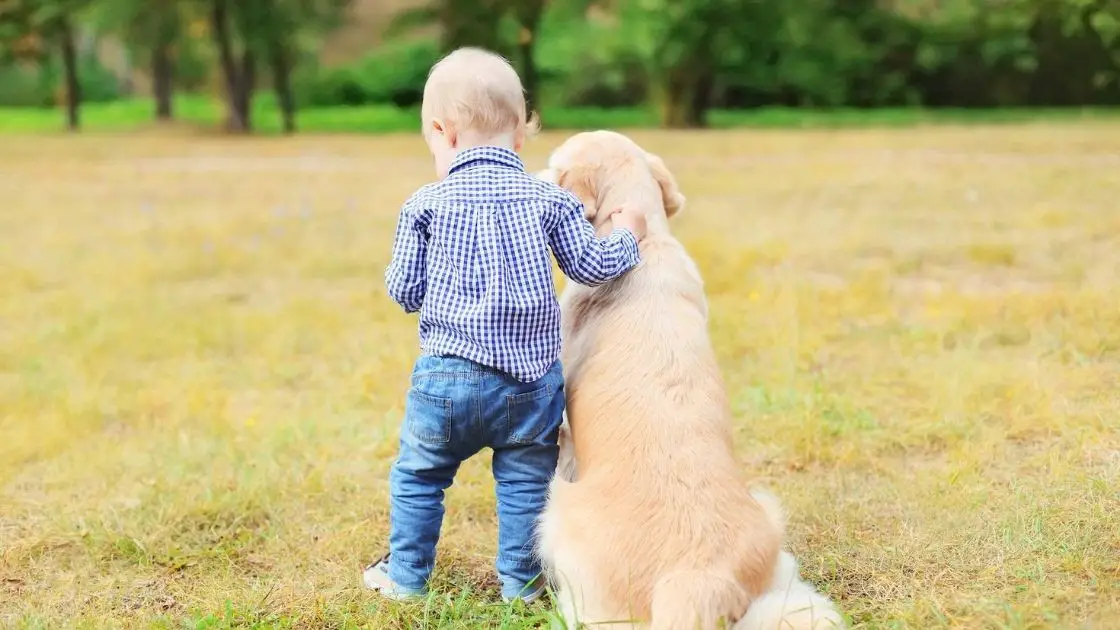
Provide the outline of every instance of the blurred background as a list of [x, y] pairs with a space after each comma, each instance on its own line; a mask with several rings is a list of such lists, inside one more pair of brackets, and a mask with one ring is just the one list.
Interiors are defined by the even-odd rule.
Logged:
[[906, 117], [919, 108], [987, 110], [1029, 107], [1096, 107], [1120, 105], [1120, 0], [432, 0], [1, 0], [0, 9], [0, 125], [18, 128], [65, 124], [78, 129], [83, 124], [116, 129], [162, 119], [204, 124], [236, 132], [316, 130], [345, 131], [412, 129], [427, 70], [441, 54], [462, 45], [476, 45], [499, 51], [513, 60], [546, 127], [631, 126], [695, 127], [796, 116], [811, 110], [852, 108], [851, 116]]
[[518, 68], [547, 132], [522, 153], [533, 171], [574, 128], [619, 128], [671, 168], [690, 204], [671, 227], [703, 275], [712, 344], [725, 380], [737, 457], [747, 475], [774, 489], [790, 512], [789, 541], [804, 578], [836, 601], [856, 629], [1120, 628], [1120, 160], [1120, 0], [349, 0], [0, 0], [0, 628], [495, 628], [525, 630], [550, 627], [552, 610], [497, 606], [495, 499], [488, 456], [469, 461], [449, 491], [434, 599], [416, 604], [386, 602], [360, 589], [361, 568], [386, 550], [389, 469], [395, 457], [410, 369], [418, 351], [416, 325], [383, 292], [400, 203], [435, 175], [419, 133], [418, 105], [429, 66], [450, 48], [477, 44], [506, 54]]

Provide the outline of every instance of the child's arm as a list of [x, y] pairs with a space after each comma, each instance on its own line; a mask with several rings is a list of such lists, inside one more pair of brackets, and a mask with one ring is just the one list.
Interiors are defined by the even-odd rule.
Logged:
[[550, 244], [562, 272], [573, 281], [586, 286], [596, 286], [617, 278], [638, 264], [640, 260], [637, 237], [629, 230], [617, 227], [605, 238], [597, 237], [594, 226], [584, 217], [584, 205], [573, 197], [556, 207], [556, 221], [549, 233]]
[[404, 204], [398, 220], [391, 261], [385, 273], [385, 282], [389, 294], [408, 314], [420, 310], [426, 293], [426, 276], [427, 222], [420, 204], [414, 197]]

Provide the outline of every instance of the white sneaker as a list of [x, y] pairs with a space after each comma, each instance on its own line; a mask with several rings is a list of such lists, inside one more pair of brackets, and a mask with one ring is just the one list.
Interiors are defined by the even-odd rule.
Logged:
[[533, 603], [539, 599], [546, 591], [547, 587], [547, 581], [541, 577], [538, 577], [523, 589], [521, 593], [514, 598], [510, 598], [503, 596], [503, 602], [510, 603], [515, 599], [520, 599], [524, 604], [528, 605]]
[[363, 573], [363, 582], [366, 588], [378, 592], [386, 598], [398, 601], [418, 597], [424, 597], [427, 589], [415, 590], [407, 589], [398, 585], [388, 575], [389, 554], [385, 554], [381, 559], [366, 567]]

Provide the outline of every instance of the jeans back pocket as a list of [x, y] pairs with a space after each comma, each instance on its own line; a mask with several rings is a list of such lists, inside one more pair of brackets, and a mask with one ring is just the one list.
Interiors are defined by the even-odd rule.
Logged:
[[557, 403], [557, 396], [563, 397], [563, 390], [548, 378], [543, 386], [532, 391], [506, 396], [506, 411], [507, 439], [509, 443], [517, 445], [531, 444], [538, 440], [547, 430], [558, 429], [562, 417], [563, 405]]
[[406, 404], [406, 421], [407, 427], [414, 437], [427, 444], [440, 445], [451, 442], [453, 409], [453, 401], [450, 397], [435, 396], [421, 392], [414, 386], [408, 392]]

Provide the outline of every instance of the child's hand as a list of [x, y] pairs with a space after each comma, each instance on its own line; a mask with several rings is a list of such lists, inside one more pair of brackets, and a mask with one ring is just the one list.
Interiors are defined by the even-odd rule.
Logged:
[[622, 228], [627, 230], [633, 234], [636, 240], [640, 241], [645, 238], [647, 231], [647, 222], [644, 213], [630, 204], [626, 204], [613, 211], [610, 216], [612, 223], [615, 228]]

